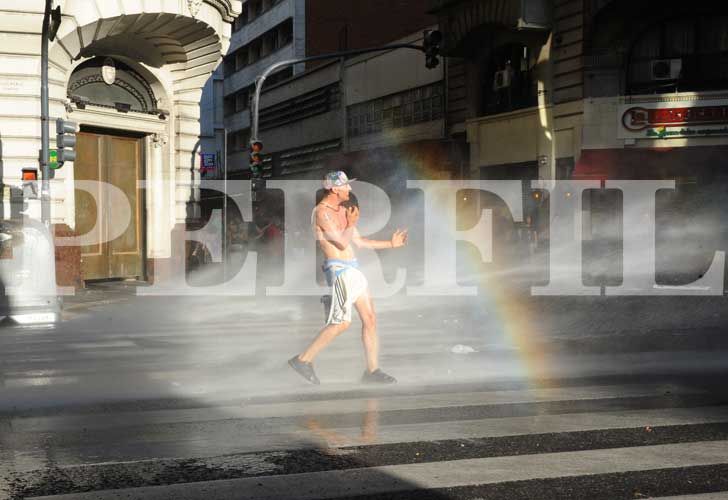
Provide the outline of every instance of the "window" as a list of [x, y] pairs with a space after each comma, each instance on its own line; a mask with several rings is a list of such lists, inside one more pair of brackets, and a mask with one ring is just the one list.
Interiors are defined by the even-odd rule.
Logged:
[[728, 16], [717, 16], [705, 17], [701, 16], [666, 20], [658, 23], [644, 33], [634, 46], [629, 56], [626, 72], [627, 94], [644, 94], [689, 91], [719, 90], [728, 87]]
[[235, 132], [228, 132], [227, 137], [227, 144], [228, 152], [233, 152], [238, 150], [237, 139], [237, 133]]
[[265, 84], [266, 86], [271, 85], [271, 86], [279, 83], [293, 76], [293, 70], [292, 66], [287, 68], [283, 69], [276, 72], [271, 75], [266, 79]]
[[236, 71], [236, 59], [235, 54], [231, 54], [224, 58], [224, 76], [228, 76], [232, 74]]
[[232, 153], [246, 150], [248, 146], [250, 131], [249, 133], [249, 129], [240, 130], [228, 132], [227, 139], [227, 145], [228, 153]]
[[249, 15], [248, 10], [248, 6], [247, 2], [243, 3], [241, 13], [233, 22], [233, 32], [239, 31], [243, 26], [247, 24]]
[[[283, 1], [281, 0], [251, 0], [244, 3], [243, 10], [248, 23], [250, 22], [268, 11]], [[240, 17], [244, 17], [242, 13]]]
[[293, 24], [292, 19], [288, 19], [274, 28], [266, 32], [245, 46], [226, 56], [224, 60], [224, 68], [225, 76], [228, 76], [254, 63], [289, 44], [293, 41]]
[[278, 49], [292, 43], [293, 39], [293, 24], [292, 19], [289, 19], [277, 27], [278, 43], [277, 41]]
[[224, 98], [224, 111], [226, 117], [240, 112], [246, 111], [250, 105], [250, 100], [254, 90], [254, 86], [250, 86], [239, 90], [234, 93], [229, 95]]
[[274, 45], [273, 41], [275, 37], [275, 32], [268, 31], [261, 36], [261, 58], [265, 57], [272, 53], [274, 49]]
[[236, 99], [234, 94], [224, 98], [224, 115], [229, 116], [235, 113], [235, 107]]
[[235, 111], [240, 112], [249, 108], [249, 94], [248, 89], [244, 89], [239, 91], [235, 95]]
[[249, 57], [247, 47], [244, 47], [235, 52], [235, 70], [238, 71], [248, 65], [248, 59]]
[[340, 108], [341, 104], [341, 95], [338, 83], [334, 83], [297, 96], [279, 103], [260, 109], [260, 130], [272, 129], [290, 123], [296, 122]]
[[494, 50], [492, 56], [483, 67], [483, 97], [481, 109], [481, 114], [486, 115], [502, 113], [534, 106], [538, 104], [536, 80], [533, 73], [536, 62], [535, 57], [527, 46], [517, 43], [503, 46]]
[[252, 64], [256, 62], [261, 59], [262, 42], [259, 38], [251, 42], [248, 47], [249, 55], [249, 64]]
[[443, 118], [443, 89], [442, 82], [433, 84], [351, 106], [348, 111], [348, 133], [351, 137], [368, 134], [377, 133], [390, 129], [398, 128], [441, 119]]
[[254, 18], [258, 17], [259, 16], [263, 13], [263, 9], [262, 0], [251, 0], [251, 9], [253, 17]]

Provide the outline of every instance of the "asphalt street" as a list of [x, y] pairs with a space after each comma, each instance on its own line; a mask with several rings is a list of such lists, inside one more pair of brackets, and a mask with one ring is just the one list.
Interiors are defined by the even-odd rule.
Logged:
[[481, 297], [422, 299], [395, 297], [378, 301], [383, 367], [400, 380], [394, 387], [371, 387], [358, 382], [365, 365], [356, 326], [336, 340], [315, 363], [322, 386], [309, 386], [286, 366], [286, 360], [305, 345], [319, 328], [323, 313], [317, 298], [136, 297], [133, 286], [122, 285], [67, 302], [64, 322], [51, 328], [7, 328], [0, 331], [0, 493], [4, 498], [105, 499], [382, 498], [604, 499], [677, 497], [704, 500], [728, 497], [728, 392], [722, 382], [728, 373], [725, 298], [541, 298], [517, 296], [486, 301]]

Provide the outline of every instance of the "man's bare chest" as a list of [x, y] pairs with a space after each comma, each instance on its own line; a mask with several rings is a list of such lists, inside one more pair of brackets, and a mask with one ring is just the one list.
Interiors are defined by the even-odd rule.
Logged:
[[337, 231], [342, 231], [346, 229], [347, 225], [346, 216], [344, 211], [341, 207], [339, 210], [334, 210], [330, 208], [324, 207], [324, 211], [323, 216], [325, 221], [329, 224]]

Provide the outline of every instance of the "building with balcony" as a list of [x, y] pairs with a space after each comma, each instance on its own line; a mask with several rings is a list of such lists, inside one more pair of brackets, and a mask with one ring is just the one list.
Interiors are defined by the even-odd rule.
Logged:
[[469, 177], [501, 178], [505, 175], [517, 177], [548, 176], [553, 168], [553, 86], [551, 49], [552, 13], [548, 2], [536, 0], [517, 1], [509, 0], [452, 1], [434, 0], [429, 3], [430, 12], [437, 15], [443, 33], [447, 67], [446, 100], [446, 133], [470, 164], [465, 173]]

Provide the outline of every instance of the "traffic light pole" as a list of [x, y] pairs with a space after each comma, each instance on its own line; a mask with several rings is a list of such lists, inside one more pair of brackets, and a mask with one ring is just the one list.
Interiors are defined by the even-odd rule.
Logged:
[[260, 97], [263, 85], [267, 77], [277, 70], [300, 63], [322, 60], [333, 59], [358, 55], [375, 52], [379, 52], [405, 48], [416, 50], [422, 52], [426, 52], [425, 47], [412, 44], [393, 44], [383, 46], [360, 49], [330, 53], [296, 59], [282, 61], [268, 67], [256, 80], [256, 85], [251, 110], [251, 143], [259, 141], [259, 111]]
[[49, 103], [48, 80], [48, 60], [50, 27], [52, 0], [46, 0], [42, 31], [41, 62], [41, 149], [39, 161], [41, 169], [42, 180], [41, 183], [41, 218], [42, 222], [46, 227], [50, 227], [50, 186], [49, 179], [50, 175], [49, 156]]

